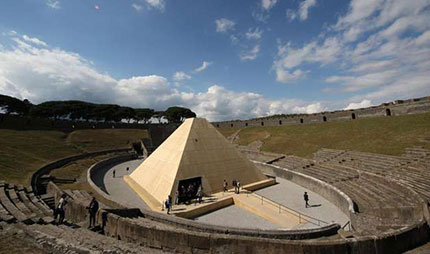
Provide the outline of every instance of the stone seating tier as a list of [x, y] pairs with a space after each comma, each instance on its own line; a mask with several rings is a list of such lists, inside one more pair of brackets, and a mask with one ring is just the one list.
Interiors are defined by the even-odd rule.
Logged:
[[25, 188], [21, 186], [17, 186], [5, 184], [1, 184], [0, 187], [0, 219], [9, 223], [16, 221], [23, 222], [27, 224], [40, 223], [46, 223], [52, 221], [52, 218], [48, 217], [52, 215], [52, 211], [44, 205], [42, 201], [36, 198], [32, 192], [27, 192]]

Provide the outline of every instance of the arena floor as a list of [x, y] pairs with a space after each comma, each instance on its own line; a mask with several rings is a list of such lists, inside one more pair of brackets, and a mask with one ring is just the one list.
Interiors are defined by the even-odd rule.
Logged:
[[[258, 194], [297, 211], [307, 215], [330, 223], [335, 222], [343, 225], [348, 221], [348, 217], [335, 206], [327, 200], [317, 194], [289, 181], [277, 177], [278, 184], [263, 189], [256, 192]], [[104, 181], [108, 194], [117, 202], [125, 206], [130, 207], [149, 209], [147, 205], [140, 198], [124, 181], [122, 177], [127, 173], [125, 168], [129, 167], [129, 174], [144, 160], [133, 160], [116, 165], [109, 169], [104, 177]], [[281, 229], [279, 226], [261, 217], [251, 213], [234, 205], [230, 206], [196, 218], [195, 220], [210, 224], [234, 227], [269, 229]], [[303, 193], [307, 190], [310, 200], [311, 207], [305, 209], [303, 198]], [[306, 224], [301, 224], [295, 229], [304, 228], [311, 228], [316, 226], [308, 223]], [[113, 170], [115, 170], [115, 179], [113, 176]]]

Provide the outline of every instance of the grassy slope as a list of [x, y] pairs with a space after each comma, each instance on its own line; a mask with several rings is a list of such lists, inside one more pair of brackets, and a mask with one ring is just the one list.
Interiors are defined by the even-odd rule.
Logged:
[[[325, 148], [344, 149], [375, 153], [395, 155], [403, 154], [404, 148], [419, 145], [430, 149], [430, 144], [419, 140], [425, 137], [430, 137], [430, 112], [426, 114], [359, 119], [352, 121], [346, 121], [306, 124], [300, 125], [290, 125], [271, 127], [253, 127], [243, 128], [239, 134], [238, 144], [243, 145], [247, 145], [252, 142], [259, 139], [264, 142], [261, 150], [265, 151], [296, 155], [310, 158], [314, 152], [321, 148]], [[239, 128], [218, 129], [226, 136], [227, 136]], [[265, 138], [268, 132], [270, 134], [270, 138]]]
[[56, 131], [18, 131], [2, 129], [0, 132], [0, 179], [16, 184], [23, 184], [28, 185], [33, 172], [47, 163], [60, 158], [80, 153], [101, 150], [127, 147], [132, 142], [147, 136], [146, 130], [120, 129], [94, 130], [80, 130], [67, 134]]

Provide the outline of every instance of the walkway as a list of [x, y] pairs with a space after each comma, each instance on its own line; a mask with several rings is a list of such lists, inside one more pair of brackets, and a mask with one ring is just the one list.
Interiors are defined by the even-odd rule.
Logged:
[[[298, 217], [281, 211], [281, 215], [279, 215], [279, 207], [269, 204], [267, 200], [261, 206], [261, 200], [255, 197], [248, 196], [244, 192], [239, 196], [231, 192], [222, 197], [222, 194], [213, 195], [217, 200], [224, 199], [228, 196], [235, 196], [236, 201], [236, 205], [232, 205], [198, 217], [193, 219], [211, 224], [229, 226], [248, 228], [274, 229], [281, 228], [287, 229], [312, 228], [317, 227], [316, 225], [302, 222], [299, 224]], [[348, 217], [344, 214], [335, 206], [328, 201], [317, 194], [289, 181], [277, 177], [279, 184], [254, 192], [257, 194], [272, 200], [275, 202], [304, 214], [329, 223], [335, 222], [343, 225], [348, 221]], [[116, 201], [124, 206], [148, 209], [148, 207], [140, 198], [124, 181], [122, 177], [126, 174], [126, 167], [130, 168], [128, 175], [135, 170], [135, 168], [144, 160], [132, 160], [115, 166], [108, 171], [104, 178], [105, 183], [108, 194]], [[303, 194], [306, 190], [310, 198], [310, 203], [314, 207], [304, 208]], [[180, 212], [184, 207], [175, 205], [174, 210]], [[185, 209], [195, 209], [205, 204], [194, 206], [194, 204]], [[254, 207], [261, 211], [252, 211], [248, 204], [253, 204]], [[113, 170], [116, 170], [116, 177], [113, 179]]]

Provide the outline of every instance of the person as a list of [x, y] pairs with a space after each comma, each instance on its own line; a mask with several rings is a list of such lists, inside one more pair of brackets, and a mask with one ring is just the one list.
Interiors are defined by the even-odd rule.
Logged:
[[165, 202], [165, 206], [167, 211], [167, 214], [170, 214], [170, 197], [169, 195]]
[[89, 224], [88, 228], [95, 227], [95, 222], [96, 214], [98, 210], [99, 206], [98, 202], [95, 197], [93, 197], [88, 207], [87, 208], [89, 211]]
[[113, 178], [115, 178], [116, 171], [114, 169], [113, 172]]
[[199, 205], [201, 203], [203, 194], [202, 185], [199, 185], [197, 192], [197, 198], [195, 203], [196, 205], [198, 201]]
[[308, 192], [304, 192], [304, 198], [305, 204], [305, 208], [308, 208], [310, 206], [309, 203], [309, 197], [307, 193]]
[[237, 190], [237, 184], [236, 186], [237, 182], [235, 179], [233, 179], [232, 184], [233, 188], [234, 186], [234, 191], [236, 194]]
[[179, 203], [179, 191], [177, 190], [175, 194], [175, 205], [178, 205]]
[[237, 194], [241, 193], [240, 192], [240, 181], [237, 181], [236, 185], [237, 187]]
[[223, 188], [223, 192], [227, 192], [227, 188], [228, 184], [224, 178]]
[[57, 215], [59, 216], [58, 223], [58, 224], [62, 224], [64, 220], [65, 214], [65, 206], [67, 202], [66, 199], [66, 194], [62, 194], [62, 195], [60, 199], [56, 208], [56, 215], [54, 217], [55, 221], [57, 219]]

